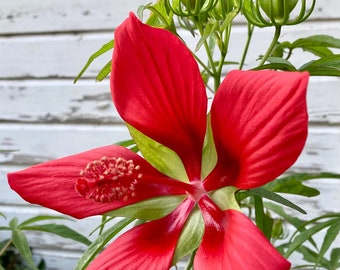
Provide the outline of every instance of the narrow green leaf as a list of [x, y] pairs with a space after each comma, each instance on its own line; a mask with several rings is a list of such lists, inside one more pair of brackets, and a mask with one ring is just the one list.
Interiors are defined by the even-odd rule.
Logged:
[[197, 52], [203, 44], [204, 44], [211, 34], [213, 34], [219, 27], [219, 22], [217, 21], [210, 21], [206, 26], [202, 35], [195, 48], [195, 52]]
[[1, 265], [0, 266], [0, 270], [5, 270]]
[[134, 219], [130, 218], [126, 218], [118, 222], [113, 226], [100, 235], [89, 247], [82, 256], [78, 262], [76, 267], [75, 270], [81, 270], [86, 269], [86, 268], [95, 257], [104, 247], [107, 243], [123, 229], [133, 221]]
[[330, 269], [336, 269], [340, 268], [340, 248], [335, 248], [331, 251], [330, 260]]
[[257, 227], [261, 230], [268, 240], [272, 239], [271, 238], [272, 231], [273, 225], [273, 219], [267, 215], [264, 211], [264, 207], [263, 204], [262, 197], [255, 195], [253, 196], [254, 200], [255, 216], [255, 220]]
[[161, 172], [170, 177], [183, 181], [189, 182], [186, 173], [184, 166], [181, 160], [175, 152], [169, 148], [159, 143], [148, 137], [130, 125], [127, 125], [131, 135], [139, 149], [145, 159], [157, 169]]
[[12, 229], [12, 240], [14, 245], [20, 254], [26, 262], [30, 268], [35, 269], [33, 270], [38, 270], [38, 269], [35, 265], [28, 241], [25, 235], [22, 231], [18, 229], [14, 229], [13, 231]]
[[87, 62], [83, 68], [80, 72], [76, 77], [74, 80], [74, 83], [76, 83], [83, 74], [94, 60], [101, 55], [110, 50], [114, 47], [114, 41], [112, 40], [102, 46], [100, 49], [90, 56]]
[[21, 228], [33, 223], [34, 223], [47, 220], [72, 220], [71, 218], [62, 216], [58, 216], [44, 215], [39, 215], [41, 216], [36, 216], [26, 220], [19, 225], [19, 228]]
[[330, 226], [327, 231], [322, 243], [316, 263], [318, 264], [322, 259], [325, 254], [328, 250], [339, 234], [340, 228], [340, 218], [339, 220]]
[[6, 220], [6, 216], [1, 212], [0, 211], [0, 216], [4, 217]]
[[291, 241], [288, 249], [285, 253], [285, 257], [287, 258], [299, 247], [312, 236], [322, 230], [336, 222], [337, 222], [337, 219], [331, 219], [321, 223], [317, 224], [310, 228], [300, 233]]
[[274, 201], [291, 208], [300, 212], [301, 213], [306, 214], [306, 211], [301, 208], [295, 204], [279, 195], [266, 189], [261, 187], [262, 188], [257, 188], [249, 190], [248, 190], [245, 192], [251, 195], [257, 195], [264, 198]]
[[82, 243], [86, 245], [90, 245], [92, 243], [86, 237], [80, 234], [74, 230], [64, 225], [56, 224], [40, 224], [42, 225], [28, 226], [20, 226], [21, 230], [26, 230], [41, 231], [51, 233], [59, 236], [64, 238], [71, 239], [78, 242]]
[[96, 81], [101, 81], [107, 77], [110, 73], [112, 68], [112, 61], [110, 60], [99, 72], [96, 77]]
[[298, 177], [294, 177], [294, 175], [292, 176], [277, 179], [265, 185], [264, 188], [265, 188], [273, 192], [285, 193], [290, 194], [294, 194], [307, 197], [311, 197], [319, 195], [320, 193], [317, 189], [309, 187], [303, 184], [303, 183]]
[[267, 60], [269, 63], [270, 64], [265, 64], [257, 67], [252, 70], [260, 70], [267, 69], [278, 70], [291, 71], [295, 71], [297, 70], [292, 63], [291, 63], [287, 60], [283, 59], [279, 57], [275, 57], [271, 56], [272, 57], [268, 57]]
[[183, 200], [185, 198], [182, 196], [160, 196], [162, 197], [157, 197], [145, 200], [134, 204], [119, 208], [105, 214], [109, 216], [122, 217], [131, 217], [140, 219], [145, 220], [152, 220], [161, 218], [173, 211]]
[[333, 55], [320, 58], [321, 59], [311, 61], [299, 68], [299, 71], [308, 71], [311, 76], [340, 76], [340, 54], [335, 54], [337, 55]]
[[313, 46], [325, 47], [332, 48], [340, 48], [340, 39], [327, 35], [315, 35], [304, 38], [301, 38], [295, 41], [291, 44], [292, 48], [307, 48]]

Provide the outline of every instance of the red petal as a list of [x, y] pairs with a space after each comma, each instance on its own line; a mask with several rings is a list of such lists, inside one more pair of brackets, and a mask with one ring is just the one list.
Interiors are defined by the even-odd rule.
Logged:
[[[105, 213], [126, 205], [156, 196], [176, 194], [183, 194], [182, 189], [177, 188], [176, 185], [170, 186], [166, 184], [162, 185], [162, 180], [168, 181], [166, 177], [162, 175], [141, 157], [129, 150], [125, 148], [117, 146], [106, 146], [78, 154], [40, 164], [21, 171], [8, 174], [8, 178], [10, 186], [14, 190], [28, 202], [41, 205], [71, 216], [78, 218], [82, 218], [94, 215]], [[80, 175], [80, 171], [84, 169], [88, 163], [102, 158], [104, 156], [117, 157], [121, 157], [127, 160], [133, 160], [135, 164], [140, 166], [140, 172], [147, 183], [142, 182], [136, 186], [136, 196], [126, 201], [122, 200], [108, 203], [101, 203], [82, 197], [75, 189], [76, 182]], [[153, 179], [159, 180], [157, 184], [148, 181], [148, 175]]]
[[96, 269], [107, 270], [111, 269], [120, 270], [134, 269], [145, 270], [168, 270], [171, 265], [172, 259], [178, 238], [183, 227], [194, 205], [193, 201], [187, 199], [183, 202], [170, 214], [162, 219], [149, 222], [136, 227], [125, 233], [118, 238], [103, 251], [90, 265], [86, 270], [98, 270]]
[[231, 210], [221, 211], [208, 197], [204, 197], [199, 203], [205, 222], [205, 232], [200, 246], [196, 254], [194, 265], [194, 270], [205, 270], [208, 264], [210, 269], [219, 270], [282, 270], [290, 269], [290, 263], [284, 258], [278, 252], [270, 243], [256, 226], [243, 214], [235, 210]]
[[181, 158], [189, 174], [189, 179], [200, 178], [201, 155], [206, 126], [207, 98], [204, 85], [197, 65], [191, 53], [175, 35], [163, 29], [157, 29], [141, 23], [132, 13], [129, 18], [115, 31], [115, 45], [112, 63], [111, 84], [112, 96], [117, 109], [123, 119], [144, 134], [175, 151]]
[[206, 189], [213, 189], [225, 185], [232, 185], [242, 189], [258, 187], [272, 180], [281, 174], [293, 164], [301, 152], [305, 143], [307, 133], [308, 119], [306, 105], [306, 91], [308, 80], [308, 74], [295, 72], [257, 71], [234, 71], [229, 73], [221, 85], [212, 104], [211, 117], [213, 133], [218, 154], [218, 165], [205, 184]]

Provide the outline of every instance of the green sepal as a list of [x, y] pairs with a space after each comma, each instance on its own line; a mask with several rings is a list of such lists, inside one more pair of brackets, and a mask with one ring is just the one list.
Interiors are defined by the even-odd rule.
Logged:
[[227, 186], [211, 192], [209, 195], [210, 197], [216, 204], [221, 210], [233, 209], [239, 211], [241, 211], [236, 199], [235, 194], [235, 193], [238, 189], [235, 187], [231, 186]]
[[173, 265], [175, 264], [184, 257], [195, 251], [199, 246], [204, 233], [204, 221], [200, 211], [197, 205], [192, 211], [182, 231], [177, 244], [172, 263]]
[[162, 196], [158, 197], [149, 199], [133, 204], [111, 211], [105, 214], [108, 216], [123, 217], [131, 217], [144, 220], [153, 220], [158, 219], [165, 216], [173, 211], [183, 200], [185, 196]]
[[139, 149], [145, 159], [159, 171], [168, 176], [175, 179], [187, 182], [189, 182], [184, 166], [181, 160], [175, 152], [169, 148], [159, 143], [145, 135], [130, 125], [128, 123], [127, 126], [131, 135]]
[[210, 116], [210, 112], [207, 117], [207, 129], [204, 141], [202, 156], [202, 164], [201, 175], [201, 179], [205, 179], [215, 166], [217, 162], [217, 154], [214, 141], [211, 125]]

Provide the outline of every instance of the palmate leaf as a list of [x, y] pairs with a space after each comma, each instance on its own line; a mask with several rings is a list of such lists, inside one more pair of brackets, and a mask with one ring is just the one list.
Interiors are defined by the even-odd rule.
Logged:
[[87, 62], [83, 68], [79, 73], [74, 80], [74, 83], [76, 83], [83, 74], [95, 59], [105, 53], [112, 49], [114, 46], [114, 40], [111, 40], [105, 44], [97, 51], [90, 56]]
[[118, 222], [113, 226], [100, 235], [89, 247], [82, 256], [78, 262], [76, 267], [75, 270], [81, 270], [86, 269], [86, 268], [91, 262], [99, 252], [101, 252], [105, 245], [115, 236], [122, 230], [132, 222], [135, 220], [132, 218], [126, 218]]

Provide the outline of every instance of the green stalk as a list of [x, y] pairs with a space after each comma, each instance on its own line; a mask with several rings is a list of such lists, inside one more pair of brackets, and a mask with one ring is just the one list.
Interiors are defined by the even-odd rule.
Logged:
[[12, 242], [11, 238], [10, 241], [9, 239], [5, 245], [1, 251], [0, 249], [0, 258], [2, 256], [11, 244]]
[[277, 26], [275, 26], [275, 33], [272, 41], [263, 57], [260, 62], [259, 66], [263, 65], [270, 55], [278, 40], [280, 36], [281, 32], [281, 26], [279, 25]]
[[255, 26], [248, 22], [248, 31], [246, 43], [244, 49], [241, 60], [239, 65], [239, 69], [242, 70], [245, 62], [246, 57], [248, 53], [250, 42], [252, 38], [254, 27]]

